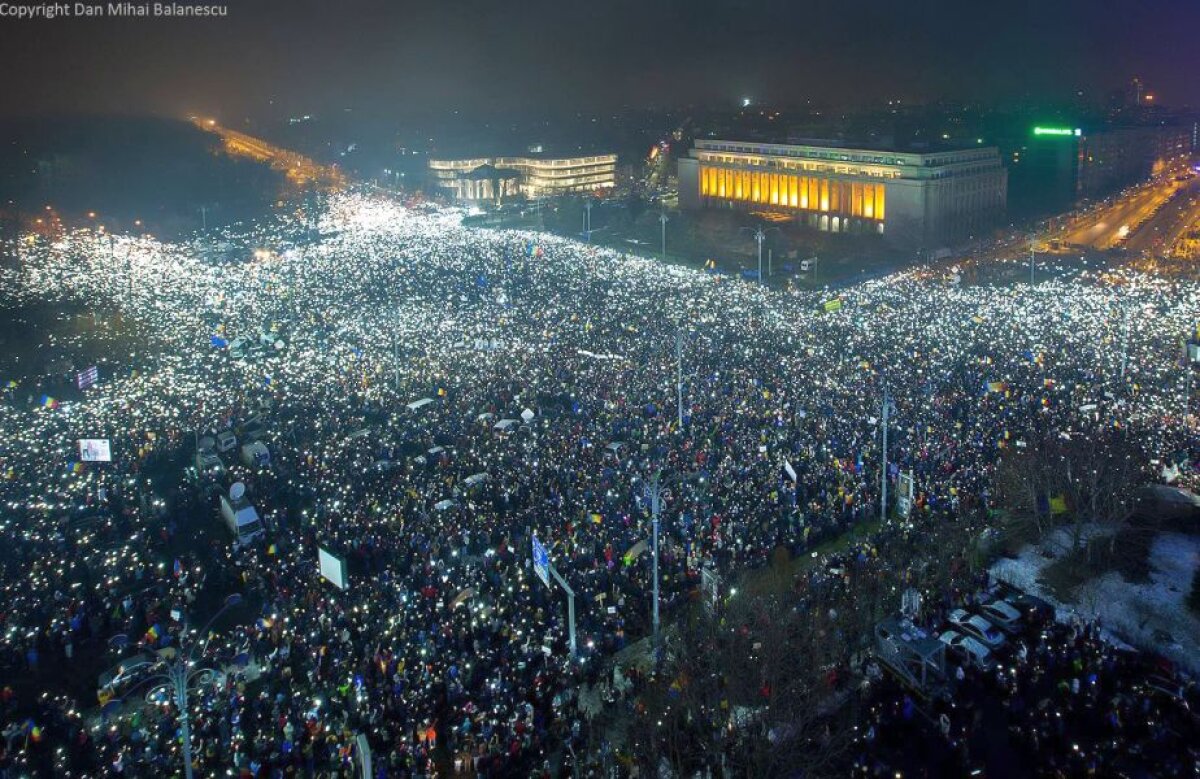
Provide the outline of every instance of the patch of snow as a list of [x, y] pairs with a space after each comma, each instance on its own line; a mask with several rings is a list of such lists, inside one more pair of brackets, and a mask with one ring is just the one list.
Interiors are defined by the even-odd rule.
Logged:
[[[1056, 606], [1059, 621], [1069, 621], [1075, 616], [1085, 620], [1099, 619], [1104, 627], [1104, 635], [1118, 645], [1128, 644], [1161, 654], [1195, 674], [1200, 674], [1200, 619], [1187, 609], [1185, 602], [1200, 556], [1200, 538], [1176, 533], [1160, 533], [1155, 539], [1150, 554], [1150, 581], [1144, 584], [1130, 584], [1114, 571], [1086, 582], [1077, 589], [1075, 604], [1064, 604], [1056, 600], [1041, 584], [1041, 571], [1053, 561], [1041, 551], [1046, 545], [1024, 547], [1016, 559], [1002, 558], [992, 566], [991, 575], [1046, 600]], [[1070, 535], [1060, 530], [1050, 539], [1050, 547], [1059, 550], [1070, 549]], [[1173, 641], [1163, 641], [1163, 633], [1170, 635]]]

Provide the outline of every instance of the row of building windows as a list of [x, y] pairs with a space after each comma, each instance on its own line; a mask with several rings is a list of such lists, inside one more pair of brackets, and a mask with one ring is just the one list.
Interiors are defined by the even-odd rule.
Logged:
[[590, 188], [605, 188], [612, 187], [614, 183], [614, 175], [612, 171], [594, 173], [590, 175], [563, 177], [552, 177], [532, 176], [522, 179], [522, 185], [540, 189], [558, 189], [566, 187], [586, 186]]
[[795, 209], [838, 213], [883, 221], [885, 214], [885, 187], [881, 184], [841, 181], [822, 178], [765, 172], [727, 169], [701, 165], [699, 183], [701, 196], [758, 204], [783, 206]]
[[616, 155], [598, 155], [589, 157], [546, 159], [518, 157], [512, 158], [486, 158], [455, 160], [429, 160], [428, 165], [431, 170], [460, 171], [470, 171], [483, 165], [491, 164], [499, 168], [512, 169], [527, 173], [559, 174], [563, 169], [584, 168], [604, 168], [611, 169], [615, 167]]
[[573, 178], [599, 175], [612, 177], [616, 171], [610, 166], [593, 166], [570, 169], [548, 171], [542, 170], [519, 171], [529, 180], [542, 180], [548, 182], [563, 181]]
[[849, 154], [843, 151], [831, 151], [817, 150], [810, 147], [777, 145], [769, 148], [762, 146], [704, 142], [697, 140], [696, 145], [697, 151], [721, 151], [748, 154], [765, 154], [773, 156], [791, 156], [825, 160], [850, 161], [889, 165], [900, 165], [911, 164], [905, 158], [857, 153]]
[[845, 161], [880, 165], [933, 167], [994, 159], [998, 156], [994, 149], [966, 150], [953, 152], [937, 156], [929, 156], [918, 154], [899, 156], [847, 150], [824, 150], [807, 146], [777, 145], [751, 145], [697, 140], [696, 147], [697, 152], [717, 151], [776, 157], [798, 157], [821, 160]]
[[879, 178], [900, 178], [902, 174], [901, 170], [890, 169], [874, 166], [865, 166], [853, 164], [800, 161], [768, 157], [755, 157], [699, 153], [697, 158], [704, 162], [710, 162], [813, 172], [823, 172], [828, 174], [860, 176]]

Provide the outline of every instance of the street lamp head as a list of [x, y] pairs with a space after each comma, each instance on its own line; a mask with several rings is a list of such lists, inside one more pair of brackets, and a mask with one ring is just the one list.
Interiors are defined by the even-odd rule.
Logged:
[[223, 607], [226, 608], [235, 606], [241, 603], [244, 597], [239, 593], [232, 593], [225, 599]]

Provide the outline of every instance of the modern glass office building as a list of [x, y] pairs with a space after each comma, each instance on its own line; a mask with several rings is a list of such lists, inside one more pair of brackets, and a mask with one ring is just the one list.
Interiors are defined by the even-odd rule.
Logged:
[[603, 154], [572, 158], [500, 157], [448, 160], [430, 160], [428, 166], [436, 184], [459, 201], [495, 200], [511, 196], [544, 197], [576, 192], [591, 192], [610, 189], [615, 185], [616, 154]]

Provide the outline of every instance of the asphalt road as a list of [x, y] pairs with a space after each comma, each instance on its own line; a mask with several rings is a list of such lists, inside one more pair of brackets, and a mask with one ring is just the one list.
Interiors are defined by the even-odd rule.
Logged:
[[1082, 218], [1068, 228], [1062, 237], [1064, 243], [1103, 250], [1116, 247], [1124, 236], [1134, 236], [1155, 214], [1156, 210], [1172, 199], [1181, 185], [1168, 176], [1132, 193], [1109, 206]]
[[1131, 252], [1164, 255], [1168, 254], [1175, 243], [1193, 227], [1200, 223], [1200, 178], [1194, 178], [1182, 185], [1171, 199], [1164, 206], [1127, 240], [1126, 247]]

